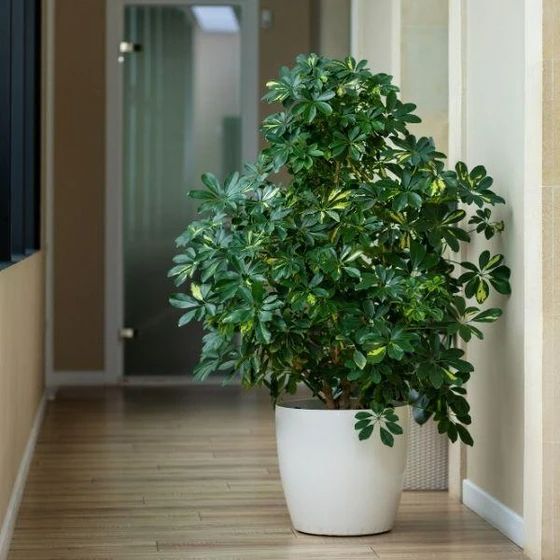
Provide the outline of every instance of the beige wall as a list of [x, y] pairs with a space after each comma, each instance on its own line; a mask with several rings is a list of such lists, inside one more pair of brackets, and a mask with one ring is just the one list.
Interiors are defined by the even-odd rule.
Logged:
[[[45, 252], [41, 250], [17, 263], [0, 270], [0, 526], [3, 523], [20, 465], [43, 393], [44, 383], [45, 294]], [[46, 64], [43, 64], [42, 88], [46, 92]], [[42, 111], [43, 133], [47, 127], [43, 103]], [[43, 158], [41, 178], [43, 186], [46, 166]], [[45, 230], [44, 212], [42, 213], [43, 234]], [[42, 201], [46, 197], [42, 187]]]
[[43, 390], [44, 280], [43, 253], [39, 252], [10, 267], [0, 271], [0, 523], [4, 517], [22, 456]]
[[543, 373], [543, 454], [543, 559], [550, 560], [560, 558], [560, 464], [560, 437], [558, 431], [560, 420], [560, 376], [560, 356], [558, 351], [560, 344], [560, 120], [560, 0], [544, 0], [543, 35], [543, 247], [543, 314], [544, 318]]
[[343, 59], [350, 54], [350, 26], [351, 4], [350, 0], [320, 0], [318, 21], [319, 29], [318, 33], [319, 37], [319, 43], [318, 47], [319, 54], [333, 58]]
[[560, 100], [560, 0], [543, 0], [543, 117], [543, 176], [543, 186], [548, 187], [560, 186], [560, 160], [558, 156], [560, 148], [560, 115], [558, 107]]
[[353, 0], [352, 20], [355, 27], [352, 31], [352, 55], [357, 59], [366, 59], [369, 63], [369, 68], [375, 73], [386, 73], [392, 75], [395, 83], [400, 83], [400, 52], [401, 48], [400, 39], [401, 34], [400, 25], [400, 16], [401, 8], [400, 3], [393, 0]]
[[236, 33], [222, 34], [202, 32], [195, 28], [193, 39], [193, 75], [194, 113], [195, 157], [193, 163], [196, 169], [191, 175], [198, 185], [201, 174], [211, 170], [221, 177], [223, 169], [224, 118], [241, 115], [240, 84], [240, 56], [241, 46], [240, 35]]
[[[259, 34], [259, 77], [260, 97], [266, 92], [265, 82], [278, 77], [281, 66], [292, 66], [298, 54], [313, 52], [326, 56], [343, 58], [350, 54], [350, 0], [261, 0], [260, 5], [262, 10], [270, 10], [272, 17], [272, 25], [267, 28], [261, 27]], [[260, 109], [260, 120], [278, 108], [261, 102]], [[265, 145], [261, 137], [261, 147]], [[282, 173], [281, 180], [287, 178]]]
[[449, 0], [401, 0], [401, 29], [400, 84], [402, 99], [417, 104], [416, 112], [422, 119], [422, 123], [410, 125], [411, 132], [417, 136], [433, 137], [437, 149], [447, 154], [448, 146], [448, 10]]
[[104, 365], [103, 331], [104, 327], [104, 205], [105, 169], [105, 0], [57, 0], [55, 17], [54, 181], [54, 370], [102, 370]]
[[[314, 7], [311, 0], [260, 0], [261, 10], [270, 10], [272, 17], [272, 24], [267, 28], [261, 27], [259, 34], [259, 98], [266, 92], [265, 83], [278, 77], [279, 71], [282, 66], [292, 66], [297, 55], [314, 50], [313, 33], [312, 16]], [[261, 101], [259, 121], [277, 109]]]

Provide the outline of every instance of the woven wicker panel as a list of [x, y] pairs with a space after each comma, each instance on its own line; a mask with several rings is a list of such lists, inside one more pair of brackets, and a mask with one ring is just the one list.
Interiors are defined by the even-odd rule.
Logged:
[[421, 426], [411, 419], [410, 426], [407, 468], [405, 473], [404, 488], [408, 490], [443, 490], [448, 488], [448, 446], [447, 437], [438, 433], [436, 425], [432, 420]]

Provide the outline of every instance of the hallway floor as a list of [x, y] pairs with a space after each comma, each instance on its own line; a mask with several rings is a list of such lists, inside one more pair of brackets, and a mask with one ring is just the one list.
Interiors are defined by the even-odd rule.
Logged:
[[405, 492], [396, 527], [391, 533], [371, 537], [329, 538], [300, 534], [292, 530], [281, 490], [275, 454], [272, 410], [267, 396], [235, 387], [193, 387], [177, 388], [78, 389], [61, 391], [48, 407], [25, 492], [8, 560], [279, 560], [283, 559], [476, 560], [522, 560], [522, 552], [501, 534], [463, 506], [449, 499], [446, 493]]

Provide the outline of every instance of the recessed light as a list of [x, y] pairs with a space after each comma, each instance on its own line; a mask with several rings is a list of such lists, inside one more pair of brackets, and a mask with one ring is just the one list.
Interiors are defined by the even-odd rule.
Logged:
[[232, 6], [193, 6], [191, 9], [199, 26], [203, 31], [212, 33], [235, 33], [239, 32], [239, 24], [234, 10]]

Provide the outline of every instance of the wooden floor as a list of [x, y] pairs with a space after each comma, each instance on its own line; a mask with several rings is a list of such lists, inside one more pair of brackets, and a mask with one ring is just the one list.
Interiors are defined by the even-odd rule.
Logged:
[[314, 559], [447, 560], [511, 560], [524, 558], [517, 547], [466, 508], [448, 499], [446, 493], [404, 493], [396, 528], [390, 533], [370, 537], [348, 538], [328, 538], [299, 534], [292, 529], [283, 498], [277, 469], [271, 407], [265, 395], [245, 392], [237, 387], [189, 387], [180, 389], [172, 388], [82, 389], [60, 393], [54, 402], [50, 402], [28, 481], [8, 560], [189, 560]]

